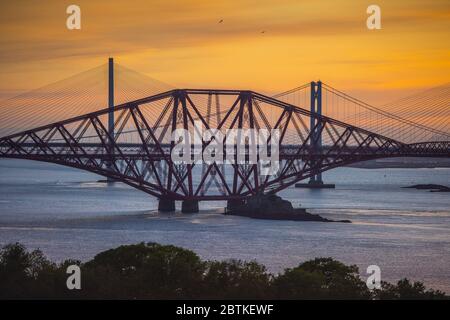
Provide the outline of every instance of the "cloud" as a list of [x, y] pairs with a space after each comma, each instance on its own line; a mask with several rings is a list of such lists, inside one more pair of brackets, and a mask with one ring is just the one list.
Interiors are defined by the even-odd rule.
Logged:
[[[446, 77], [448, 54], [448, 39], [450, 31], [449, 1], [439, 0], [423, 2], [418, 0], [378, 1], [382, 9], [382, 30], [375, 32], [367, 31], [365, 24], [367, 4], [357, 0], [341, 1], [258, 0], [224, 1], [164, 0], [108, 1], [78, 0], [82, 13], [82, 31], [70, 31], [65, 28], [66, 2], [58, 0], [37, 1], [13, 1], [3, 4], [0, 13], [0, 66], [3, 70], [1, 91], [5, 85], [14, 88], [14, 81], [24, 77], [25, 69], [31, 70], [36, 74], [34, 80], [48, 73], [47, 79], [64, 71], [71, 75], [77, 68], [95, 63], [109, 55], [119, 56], [136, 69], [161, 75], [168, 82], [196, 83], [201, 80], [205, 83], [224, 85], [251, 85], [262, 86], [262, 81], [273, 82], [265, 86], [285, 88], [299, 79], [332, 77], [333, 81], [358, 83], [370, 86], [375, 83], [380, 86], [391, 80], [397, 85], [432, 79], [439, 81]], [[24, 82], [31, 81], [29, 71]], [[234, 72], [242, 73], [238, 78]], [[7, 81], [15, 71], [16, 75]]]
[[[9, 63], [15, 61], [53, 59], [67, 56], [74, 57], [103, 55], [109, 52], [122, 53], [150, 49], [181, 48], [195, 46], [205, 46], [222, 42], [238, 42], [262, 37], [261, 30], [266, 30], [265, 37], [269, 39], [276, 37], [318, 37], [345, 36], [365, 31], [365, 13], [362, 5], [341, 6], [332, 1], [319, 2], [309, 1], [241, 1], [238, 6], [232, 1], [156, 1], [116, 1], [112, 4], [106, 1], [78, 1], [82, 11], [82, 31], [69, 31], [65, 29], [65, 6], [61, 1], [41, 2], [11, 2], [7, 4], [0, 15], [1, 20], [0, 61]], [[437, 10], [436, 9], [396, 11], [383, 10], [383, 24], [392, 26], [399, 25], [408, 26], [448, 18], [448, 11]], [[218, 19], [224, 19], [223, 23], [217, 24]]]

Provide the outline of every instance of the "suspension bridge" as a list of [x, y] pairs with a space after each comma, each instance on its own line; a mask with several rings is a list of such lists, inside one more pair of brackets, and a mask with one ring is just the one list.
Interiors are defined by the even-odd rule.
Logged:
[[[55, 83], [4, 101], [0, 108], [0, 157], [43, 161], [85, 170], [107, 177], [111, 181], [119, 181], [159, 198], [159, 210], [174, 211], [176, 201], [182, 201], [182, 212], [197, 212], [199, 201], [216, 200], [227, 200], [229, 207], [239, 204], [251, 195], [275, 193], [307, 179], [312, 183], [322, 183], [321, 173], [334, 168], [366, 160], [398, 157], [419, 157], [450, 158], [449, 98], [450, 85], [444, 85], [381, 107], [375, 107], [319, 81], [310, 83], [276, 95], [267, 95], [249, 90], [177, 89], [116, 64], [110, 59], [109, 63]], [[210, 164], [174, 163], [170, 156], [176, 143], [171, 139], [173, 131], [181, 128], [193, 133], [199, 120], [206, 129], [215, 128], [221, 131], [226, 139], [226, 129], [276, 129], [280, 131], [279, 150], [279, 171], [269, 176], [261, 174], [264, 168], [261, 163]], [[201, 144], [202, 151], [209, 145], [207, 141]]]

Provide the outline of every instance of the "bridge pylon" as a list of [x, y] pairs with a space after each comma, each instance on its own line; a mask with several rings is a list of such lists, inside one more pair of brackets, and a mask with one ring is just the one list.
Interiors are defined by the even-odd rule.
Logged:
[[[111, 151], [111, 158], [108, 162], [107, 166], [110, 170], [113, 166], [114, 160], [114, 142], [115, 138], [114, 125], [114, 61], [111, 56], [108, 60], [108, 110], [109, 108], [108, 117], [108, 132], [110, 139], [109, 143], [109, 147]], [[112, 178], [107, 176], [107, 182], [110, 183], [116, 181]]]
[[[315, 113], [322, 116], [322, 83], [320, 80], [316, 82], [312, 81], [310, 85], [310, 109], [311, 113]], [[310, 129], [313, 138], [311, 148], [315, 152], [319, 154], [322, 152], [322, 130], [320, 121], [314, 117], [310, 117]], [[333, 184], [323, 184], [322, 174], [320, 170], [317, 170], [309, 179], [308, 183], [299, 183], [294, 186], [301, 188], [333, 188], [336, 186]], [[314, 166], [320, 167], [320, 163], [313, 163]]]

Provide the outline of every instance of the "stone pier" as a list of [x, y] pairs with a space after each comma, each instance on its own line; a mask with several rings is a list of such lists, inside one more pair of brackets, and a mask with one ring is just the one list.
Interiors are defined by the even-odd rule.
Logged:
[[184, 213], [195, 213], [199, 212], [199, 202], [196, 200], [185, 200], [183, 201], [182, 202], [182, 210], [180, 210]]
[[165, 212], [171, 212], [175, 211], [175, 201], [171, 199], [164, 198], [160, 198], [162, 199], [159, 199], [158, 207], [158, 211]]
[[296, 188], [300, 188], [319, 189], [326, 189], [335, 188], [335, 184], [324, 183], [321, 181], [310, 180], [308, 183], [296, 183], [295, 186]]
[[232, 200], [228, 200], [227, 203], [226, 211], [225, 212], [231, 211], [235, 210], [239, 208], [245, 204], [245, 200], [243, 199], [230, 199]]

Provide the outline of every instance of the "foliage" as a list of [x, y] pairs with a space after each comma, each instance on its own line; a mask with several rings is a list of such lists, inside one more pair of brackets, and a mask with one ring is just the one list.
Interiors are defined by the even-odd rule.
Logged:
[[403, 299], [409, 300], [438, 299], [445, 299], [445, 293], [438, 290], [429, 289], [428, 291], [422, 282], [415, 282], [411, 283], [408, 279], [405, 278], [398, 281], [396, 285], [391, 284], [386, 282], [382, 282], [382, 288], [374, 293], [376, 298], [384, 300]]
[[256, 261], [246, 262], [239, 260], [229, 260], [227, 261], [212, 261], [208, 262], [206, 272], [204, 278], [204, 289], [203, 298], [216, 299], [265, 299], [269, 294], [270, 275], [267, 272], [265, 266], [257, 263]]
[[194, 252], [173, 246], [165, 246], [155, 243], [141, 244], [123, 246], [100, 253], [82, 267], [82, 274], [86, 276], [86, 291], [92, 293], [95, 297], [124, 298], [188, 298], [198, 295], [206, 265]]
[[22, 244], [16, 243], [4, 246], [0, 251], [0, 298], [29, 298], [46, 297], [58, 292], [65, 287], [65, 277], [63, 276], [60, 282], [56, 280], [62, 275], [58, 271], [57, 266], [53, 263], [47, 260], [40, 250], [35, 250], [29, 253]]
[[[75, 298], [90, 299], [104, 298], [109, 299], [295, 299], [442, 299], [447, 297], [443, 292], [428, 289], [420, 282], [411, 282], [407, 279], [403, 279], [394, 284], [383, 282], [380, 290], [369, 291], [360, 277], [356, 266], [348, 266], [331, 258], [318, 258], [305, 262], [294, 268], [285, 269], [283, 273], [274, 276], [268, 273], [265, 266], [253, 261], [248, 262], [239, 260], [215, 261], [203, 261], [192, 251], [169, 245], [162, 245], [155, 243], [143, 243], [122, 246], [102, 252], [86, 263], [68, 259], [59, 265], [49, 261], [40, 250], [28, 251], [21, 243], [7, 244], [0, 251], [0, 299], [30, 299], [34, 298], [67, 299]], [[66, 272], [68, 265], [80, 265], [82, 290], [68, 290], [66, 286], [67, 276]]]
[[370, 297], [370, 292], [364, 282], [359, 278], [357, 265], [347, 266], [342, 263], [331, 258], [317, 258], [301, 264], [297, 267], [292, 269], [286, 269], [284, 273], [278, 276], [274, 281], [274, 286], [278, 296], [288, 299], [306, 299], [310, 298], [317, 299], [366, 299]]

